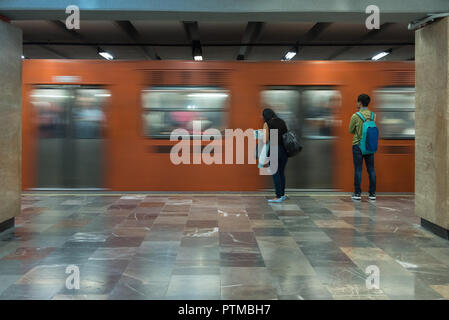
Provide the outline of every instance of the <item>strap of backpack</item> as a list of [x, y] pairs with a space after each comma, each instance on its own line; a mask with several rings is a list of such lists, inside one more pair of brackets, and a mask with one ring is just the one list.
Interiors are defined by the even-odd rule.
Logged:
[[375, 113], [371, 112], [370, 120], [373, 121], [374, 121], [374, 114]]
[[355, 113], [361, 118], [364, 123], [366, 120], [360, 112]]

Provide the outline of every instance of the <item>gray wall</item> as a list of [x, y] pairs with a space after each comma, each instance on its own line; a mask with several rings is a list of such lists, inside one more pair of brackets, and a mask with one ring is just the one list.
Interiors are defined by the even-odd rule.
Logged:
[[21, 174], [21, 128], [22, 64], [22, 31], [5, 22], [0, 21], [0, 223], [20, 214]]

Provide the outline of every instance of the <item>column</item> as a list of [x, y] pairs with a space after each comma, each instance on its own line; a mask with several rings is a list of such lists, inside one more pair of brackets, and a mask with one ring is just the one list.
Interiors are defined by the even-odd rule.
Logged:
[[6, 22], [0, 20], [0, 232], [14, 226], [14, 217], [20, 213], [21, 177], [21, 107], [22, 85], [21, 81], [22, 71], [22, 31]]
[[448, 129], [449, 119], [449, 89], [448, 85], [449, 63], [449, 18], [444, 18], [416, 31], [415, 36], [416, 98], [416, 112], [415, 127], [416, 131], [415, 150], [415, 214], [421, 218], [422, 226], [449, 240], [449, 213], [448, 209], [449, 193], [449, 133]]

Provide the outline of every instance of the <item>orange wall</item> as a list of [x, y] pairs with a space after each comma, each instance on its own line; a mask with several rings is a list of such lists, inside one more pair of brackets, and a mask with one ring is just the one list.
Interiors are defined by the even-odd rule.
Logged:
[[[391, 71], [414, 71], [413, 63], [307, 61], [303, 62], [206, 62], [178, 61], [135, 61], [131, 62], [70, 60], [25, 60], [23, 67], [23, 189], [35, 187], [35, 162], [37, 129], [31, 104], [28, 97], [33, 84], [55, 84], [53, 76], [78, 76], [81, 80], [78, 84], [104, 85], [112, 94], [105, 111], [107, 120], [106, 139], [105, 187], [114, 190], [132, 191], [143, 190], [256, 190], [264, 187], [264, 179], [258, 175], [258, 168], [254, 165], [172, 165], [168, 153], [154, 153], [151, 149], [158, 145], [171, 145], [170, 141], [154, 140], [143, 137], [140, 100], [141, 90], [150, 84], [145, 79], [145, 72], [155, 69], [160, 70], [226, 70], [231, 74], [225, 86], [231, 91], [228, 128], [261, 128], [260, 90], [263, 86], [274, 85], [335, 85], [342, 95], [342, 107], [334, 116], [343, 121], [337, 132], [339, 138], [335, 144], [334, 165], [334, 187], [346, 191], [352, 191], [353, 173], [351, 143], [352, 137], [347, 131], [350, 117], [355, 111], [355, 100], [361, 92], [372, 95], [374, 89], [397, 84], [390, 76]], [[404, 154], [389, 154], [378, 152], [376, 156], [377, 188], [379, 192], [412, 192], [414, 188], [414, 153]], [[384, 140], [380, 142], [381, 149], [388, 145], [414, 146], [414, 140]], [[365, 172], [362, 181], [366, 191], [368, 178]], [[374, 112], [376, 104], [373, 100]], [[415, 84], [411, 81], [408, 86]]]

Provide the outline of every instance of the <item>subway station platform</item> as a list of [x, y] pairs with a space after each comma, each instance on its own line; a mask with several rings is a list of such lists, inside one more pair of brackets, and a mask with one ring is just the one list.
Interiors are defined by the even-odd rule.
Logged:
[[[377, 201], [371, 202], [365, 197], [359, 202], [354, 202], [345, 194], [291, 194], [288, 200], [281, 204], [267, 204], [268, 193], [215, 194], [174, 193], [166, 194], [99, 194], [85, 193], [71, 194], [25, 193], [22, 197], [22, 213], [16, 217], [16, 227], [0, 234], [0, 299], [301, 299], [449, 299], [449, 242], [423, 229], [414, 213], [414, 197], [409, 195], [379, 195]], [[68, 289], [66, 268], [70, 265], [78, 266], [80, 273], [80, 289]], [[368, 266], [376, 266], [379, 271], [379, 289], [367, 286]]]

